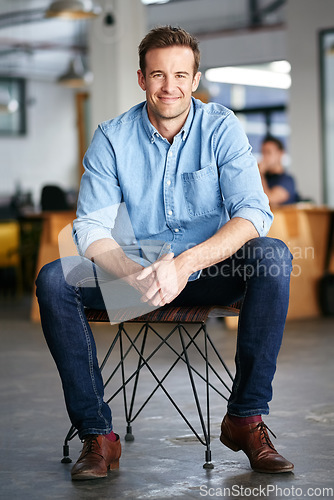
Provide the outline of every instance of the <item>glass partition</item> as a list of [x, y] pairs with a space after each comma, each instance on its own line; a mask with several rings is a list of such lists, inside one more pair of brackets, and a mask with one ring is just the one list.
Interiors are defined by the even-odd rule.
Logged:
[[327, 205], [334, 206], [334, 28], [320, 32], [320, 55], [321, 73], [322, 128], [323, 158], [324, 179], [323, 184], [324, 200]]

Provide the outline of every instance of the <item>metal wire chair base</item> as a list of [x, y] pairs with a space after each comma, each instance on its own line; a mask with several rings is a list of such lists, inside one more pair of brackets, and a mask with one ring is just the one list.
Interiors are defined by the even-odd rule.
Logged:
[[[203, 467], [207, 469], [213, 469], [210, 445], [210, 391], [212, 390], [227, 401], [231, 391], [230, 387], [233, 381], [232, 375], [214, 344], [208, 333], [205, 321], [197, 321], [193, 318], [187, 322], [178, 322], [174, 324], [167, 334], [161, 334], [151, 321], [146, 321], [139, 327], [138, 332], [134, 335], [129, 334], [126, 328], [130, 321], [120, 323], [109, 348], [100, 366], [101, 372], [105, 371], [106, 366], [111, 355], [118, 345], [119, 351], [118, 362], [114, 365], [110, 375], [105, 377], [104, 388], [114, 386], [116, 378], [120, 378], [117, 387], [106, 402], [110, 403], [120, 392], [123, 396], [126, 425], [125, 441], [133, 441], [132, 424], [146, 406], [158, 389], [162, 390], [182, 418], [201, 444], [205, 445], [205, 462]], [[165, 383], [168, 376], [179, 362], [185, 365], [188, 378], [193, 394], [202, 433], [200, 435], [181, 409], [168, 389]], [[141, 374], [144, 368], [153, 377], [154, 387], [144, 401], [139, 404], [139, 408], [135, 410], [135, 406]], [[167, 347], [175, 357], [168, 369], [158, 376], [154, 368], [154, 359], [162, 347]], [[63, 455], [62, 463], [70, 463], [69, 450], [69, 441], [79, 434], [73, 425], [66, 436], [63, 447]], [[127, 364], [126, 362], [130, 352], [135, 353], [138, 358], [136, 368], [128, 373], [126, 371]], [[192, 364], [190, 352], [200, 361], [204, 361], [204, 374]], [[147, 338], [149, 334], [155, 336], [156, 346], [150, 350], [147, 346]], [[199, 381], [205, 388], [205, 403], [201, 403], [198, 387]], [[227, 375], [228, 382], [225, 382], [214, 364], [214, 359]], [[213, 374], [219, 388], [210, 380]], [[173, 344], [175, 340], [179, 341], [178, 350]], [[137, 318], [133, 323], [139, 323]], [[194, 326], [189, 328], [189, 323]]]

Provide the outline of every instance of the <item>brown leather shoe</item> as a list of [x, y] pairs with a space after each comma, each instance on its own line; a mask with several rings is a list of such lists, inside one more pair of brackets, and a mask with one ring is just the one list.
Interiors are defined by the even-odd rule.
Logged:
[[221, 425], [221, 434], [220, 439], [222, 443], [234, 451], [243, 450], [249, 458], [251, 466], [255, 472], [274, 473], [291, 472], [295, 466], [279, 454], [275, 449], [270, 440], [267, 429], [276, 437], [262, 421], [258, 423], [249, 424], [242, 426], [238, 426], [234, 424], [227, 414], [224, 418]]
[[121, 443], [118, 435], [116, 433], [117, 440], [113, 442], [108, 440], [104, 435], [89, 435], [84, 438], [83, 448], [78, 460], [71, 471], [72, 480], [96, 479], [106, 477], [109, 469], [115, 469], [119, 467], [119, 459], [121, 455]]

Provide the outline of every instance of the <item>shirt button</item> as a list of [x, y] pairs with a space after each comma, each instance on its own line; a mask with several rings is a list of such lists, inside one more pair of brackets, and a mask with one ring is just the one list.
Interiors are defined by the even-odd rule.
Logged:
[[173, 152], [171, 150], [169, 153], [170, 158], [171, 157], [173, 156]]
[[172, 183], [171, 182], [170, 180], [167, 180], [167, 184], [168, 186]]
[[180, 231], [179, 230], [178, 228], [175, 228], [175, 231], [176, 233]]
[[172, 215], [173, 214], [172, 210], [169, 210], [168, 213], [168, 215]]

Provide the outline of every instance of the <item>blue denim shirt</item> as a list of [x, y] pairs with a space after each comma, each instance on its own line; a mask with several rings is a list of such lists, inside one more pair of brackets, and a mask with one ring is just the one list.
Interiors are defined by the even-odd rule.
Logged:
[[[120, 116], [99, 125], [84, 158], [85, 173], [82, 177], [77, 210], [77, 218], [74, 222], [74, 236], [80, 254], [84, 255], [89, 245], [99, 238], [114, 238], [129, 257], [145, 266], [155, 261], [161, 254], [171, 251], [177, 255], [209, 238], [232, 217], [241, 217], [252, 222], [261, 237], [267, 234], [273, 218], [266, 196], [263, 191], [258, 168], [245, 134], [238, 120], [230, 110], [221, 105], [213, 103], [205, 104], [193, 98], [191, 108], [182, 130], [175, 136], [172, 144], [160, 135], [148, 118], [146, 102], [139, 104]], [[198, 277], [200, 273], [194, 273], [190, 279]]]

